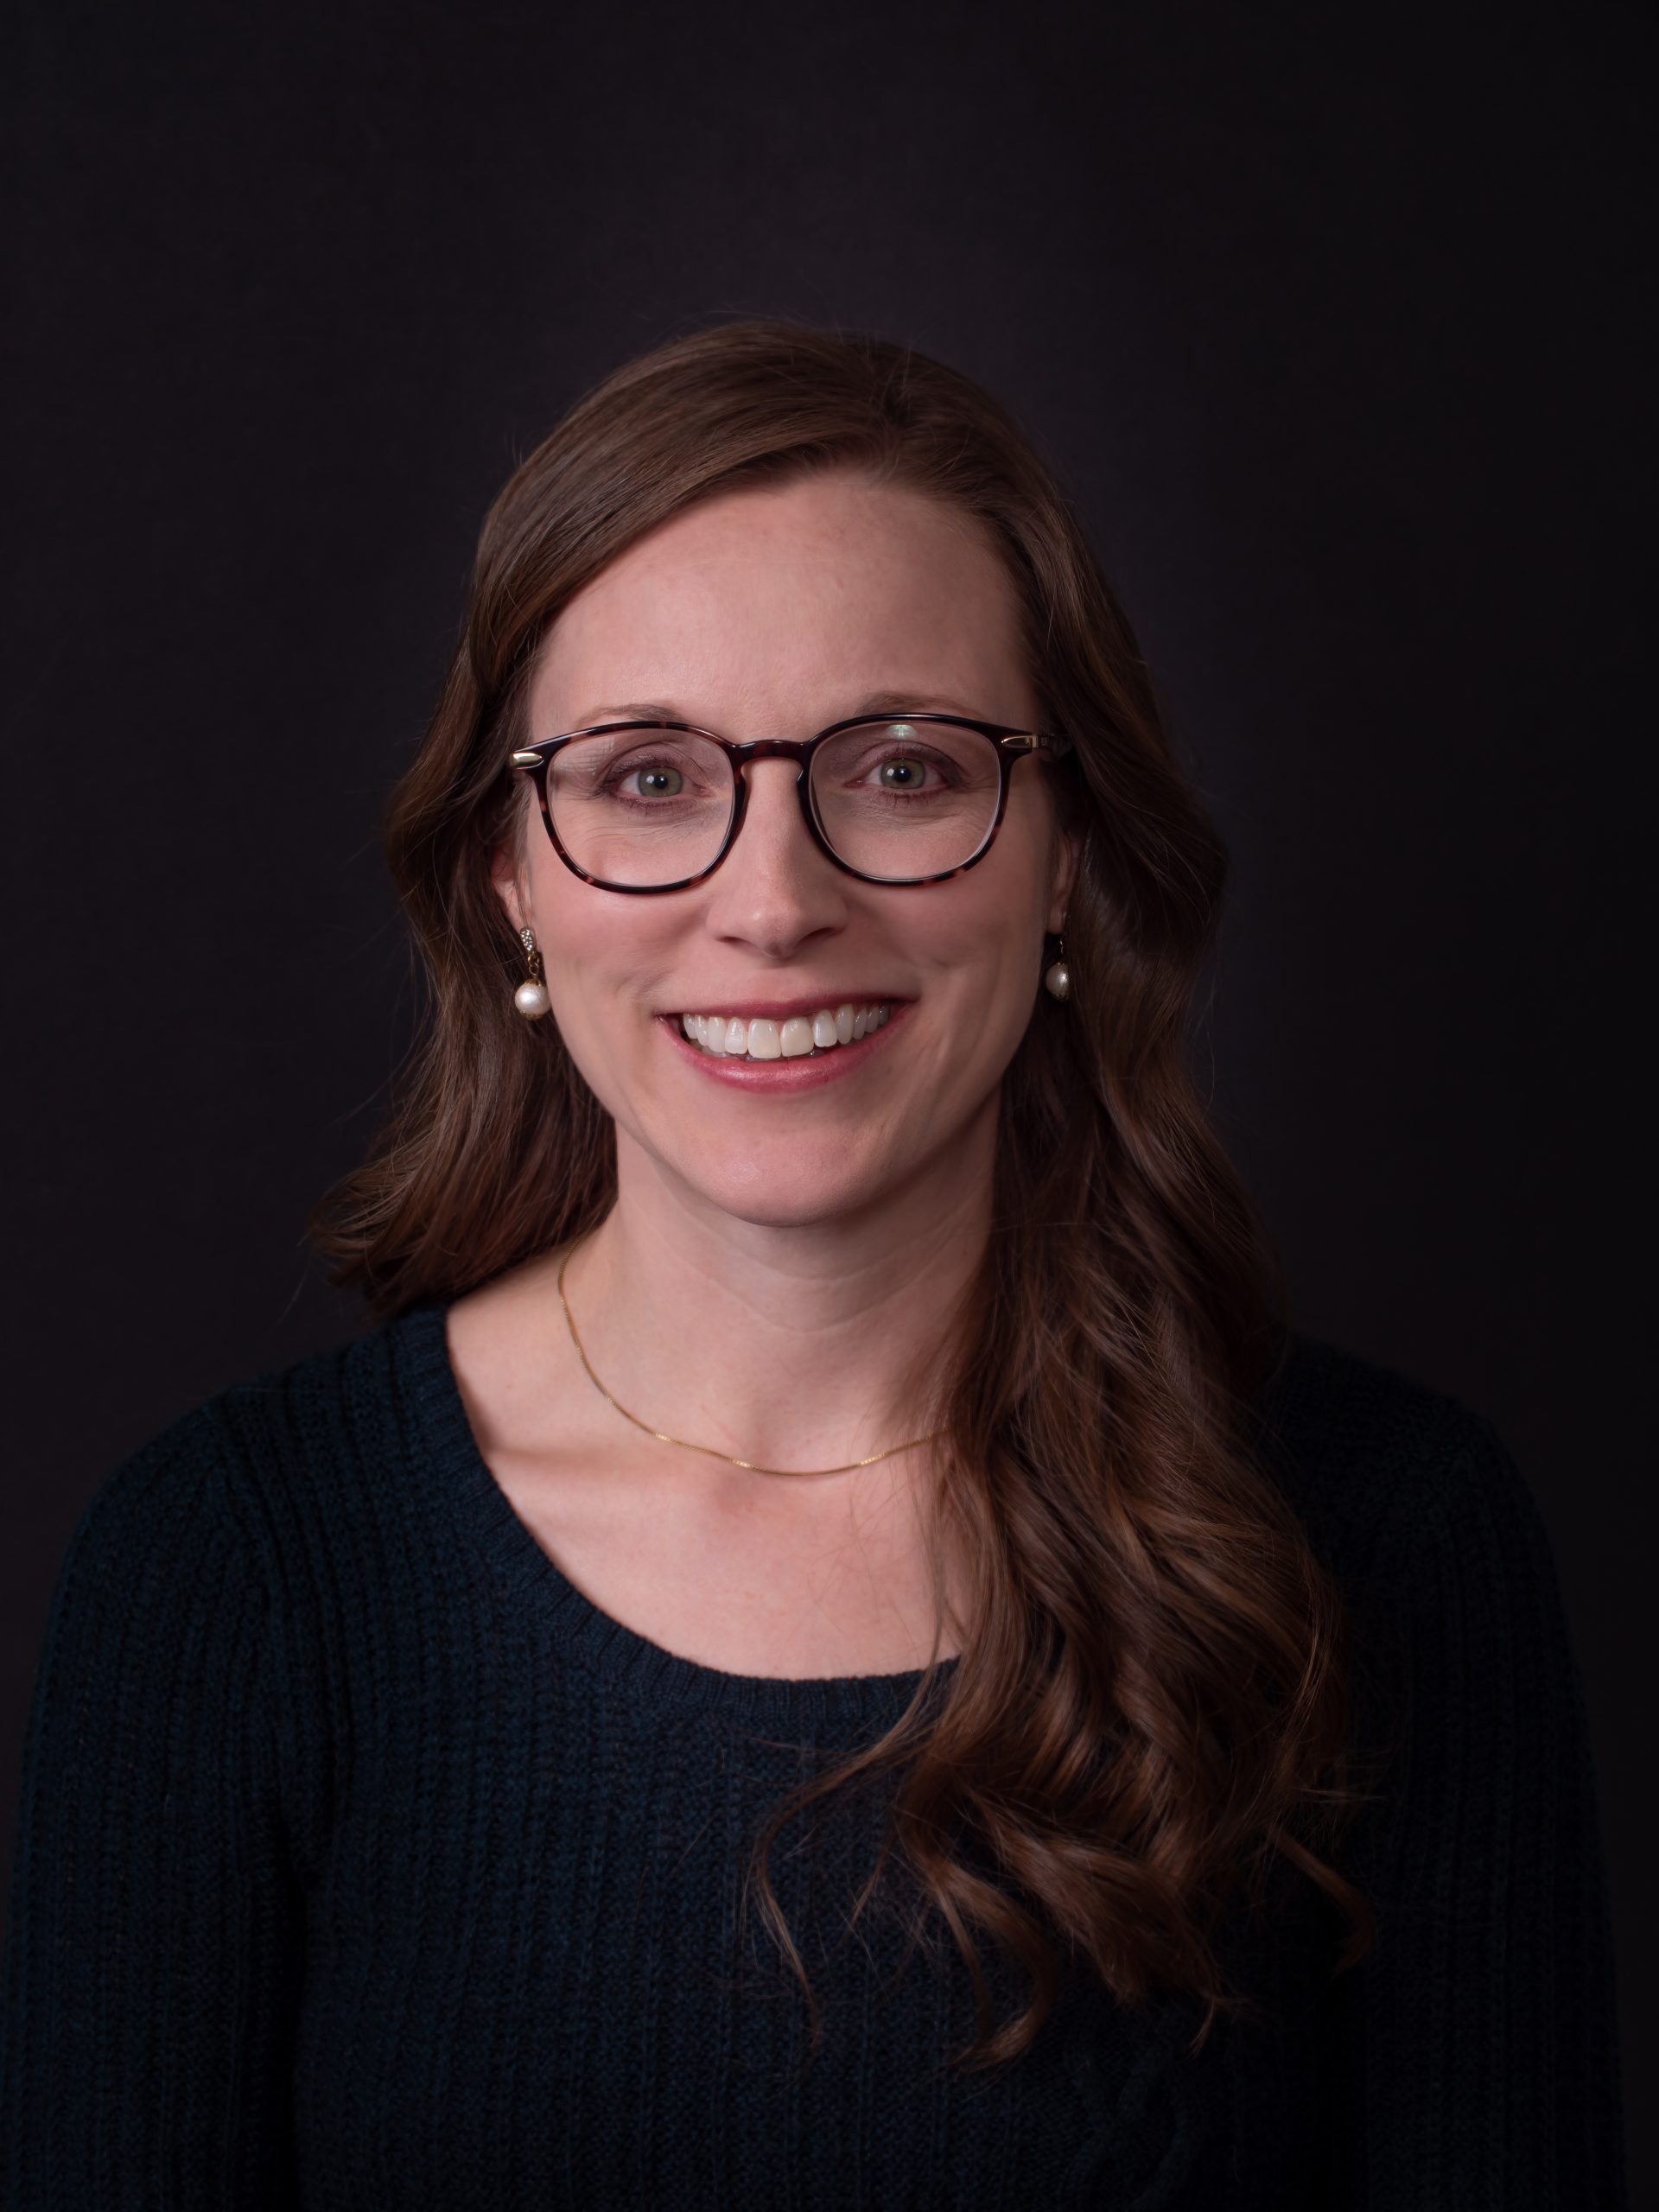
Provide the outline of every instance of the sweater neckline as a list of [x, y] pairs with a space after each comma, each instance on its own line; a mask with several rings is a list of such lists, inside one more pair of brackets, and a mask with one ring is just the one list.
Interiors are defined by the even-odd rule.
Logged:
[[[799, 1733], [848, 1721], [893, 1720], [902, 1712], [924, 1675], [920, 1669], [895, 1674], [802, 1678], [742, 1675], [718, 1669], [669, 1651], [603, 1611], [569, 1580], [518, 1515], [478, 1447], [449, 1355], [446, 1324], [448, 1300], [430, 1300], [413, 1307], [395, 1324], [401, 1367], [421, 1435], [465, 1540], [480, 1554], [513, 1604], [548, 1625], [576, 1662], [642, 1700], [723, 1709], [746, 1719], [788, 1725]], [[945, 1681], [958, 1663], [955, 1656], [942, 1662], [935, 1674]]]

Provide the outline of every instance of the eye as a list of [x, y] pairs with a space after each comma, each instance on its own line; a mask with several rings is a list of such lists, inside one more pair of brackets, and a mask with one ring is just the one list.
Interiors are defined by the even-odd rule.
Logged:
[[641, 768], [632, 772], [638, 777], [640, 795], [649, 797], [677, 796], [683, 787], [683, 777], [677, 768], [664, 763]]
[[905, 791], [918, 788], [925, 782], [926, 765], [918, 758], [894, 754], [880, 765], [880, 779], [887, 788]]

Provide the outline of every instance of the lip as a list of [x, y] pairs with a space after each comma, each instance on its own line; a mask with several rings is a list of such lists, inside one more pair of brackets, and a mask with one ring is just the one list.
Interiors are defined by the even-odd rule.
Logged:
[[[914, 1001], [888, 999], [888, 1022], [859, 1040], [812, 1055], [769, 1061], [719, 1057], [704, 1052], [680, 1033], [677, 1015], [658, 1015], [654, 1019], [680, 1057], [709, 1078], [742, 1090], [785, 1094], [816, 1089], [855, 1071], [902, 1024]], [[824, 999], [791, 1002], [789, 1013], [823, 1009]], [[762, 1014], [753, 1004], [734, 1011], [763, 1019], [777, 1019], [769, 1007]], [[696, 1009], [712, 1015], [723, 1010], [711, 1006]]]
[[887, 1003], [895, 1015], [900, 1005], [911, 1002], [880, 990], [861, 994], [856, 991], [842, 990], [815, 995], [774, 1001], [747, 1000], [723, 1004], [698, 999], [673, 1013], [658, 1015], [659, 1019], [677, 1020], [684, 1014], [729, 1018], [785, 1020], [798, 1015], [809, 1016], [847, 1003], [859, 1008]]

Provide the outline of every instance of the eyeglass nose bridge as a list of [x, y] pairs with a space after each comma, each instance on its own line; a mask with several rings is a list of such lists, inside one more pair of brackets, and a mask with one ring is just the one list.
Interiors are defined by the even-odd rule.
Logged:
[[755, 760], [772, 758], [789, 758], [796, 763], [798, 773], [804, 775], [808, 757], [815, 740], [761, 739], [728, 744], [736, 768]]
[[835, 853], [816, 817], [810, 793], [810, 763], [818, 739], [798, 740], [772, 738], [725, 742], [732, 769], [733, 807], [725, 842], [708, 873], [712, 873], [728, 856], [743, 828], [752, 789], [745, 770], [753, 762], [772, 759], [786, 760], [795, 764], [795, 791], [803, 822], [813, 843], [836, 868], [846, 868]]

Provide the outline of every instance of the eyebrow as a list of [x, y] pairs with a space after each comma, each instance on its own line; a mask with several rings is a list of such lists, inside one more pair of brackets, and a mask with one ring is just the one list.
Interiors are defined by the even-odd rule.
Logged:
[[[873, 692], [831, 721], [838, 721], [861, 716], [932, 712], [962, 715], [971, 721], [988, 719], [977, 709], [954, 699], [924, 691], [895, 690]], [[656, 721], [694, 723], [696, 718], [664, 702], [636, 702], [596, 707], [569, 726], [573, 728], [583, 728], [609, 721]]]

